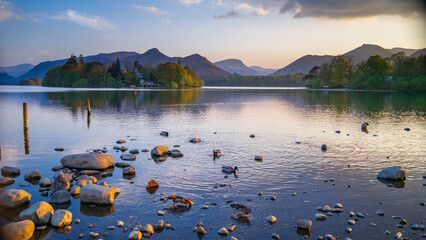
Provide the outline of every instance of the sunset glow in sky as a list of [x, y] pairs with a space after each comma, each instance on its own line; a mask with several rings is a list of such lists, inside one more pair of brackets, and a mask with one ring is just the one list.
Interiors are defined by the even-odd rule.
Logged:
[[426, 47], [426, 27], [425, 0], [419, 0], [245, 0], [144, 0], [136, 1], [82, 0], [64, 1], [50, 0], [40, 1], [20, 0], [4, 1], [0, 0], [0, 66], [9, 66], [25, 63], [35, 64], [42, 61], [66, 58], [71, 54], [91, 55], [103, 52], [126, 51], [135, 51], [141, 53], [155, 47], [168, 56], [186, 56], [197, 52], [212, 61], [217, 61], [229, 58], [239, 58], [248, 66], [255, 65], [274, 68], [281, 68], [305, 54], [330, 55], [342, 54], [365, 43], [376, 44], [386, 48], [400, 47], [420, 49]]

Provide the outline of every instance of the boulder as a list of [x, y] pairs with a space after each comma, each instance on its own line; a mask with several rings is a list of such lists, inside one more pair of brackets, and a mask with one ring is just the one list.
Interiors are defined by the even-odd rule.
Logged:
[[22, 220], [24, 221], [14, 222], [5, 225], [0, 228], [0, 235], [3, 239], [12, 240], [25, 240], [30, 239], [33, 235], [35, 228], [35, 227], [34, 223], [30, 220]]
[[124, 168], [130, 166], [130, 164], [125, 162], [119, 162], [115, 163], [115, 166], [119, 168]]
[[19, 219], [22, 220], [31, 220], [34, 224], [39, 225], [44, 225], [49, 223], [54, 212], [53, 207], [48, 203], [44, 201], [40, 201], [33, 205], [29, 208], [23, 211], [19, 214]]
[[39, 171], [37, 170], [33, 170], [33, 171], [28, 173], [24, 175], [24, 180], [36, 180], [41, 178], [41, 175]]
[[108, 187], [106, 187], [94, 184], [89, 184], [81, 188], [80, 195], [80, 199], [82, 203], [86, 203], [98, 205], [112, 205], [114, 201], [114, 198], [115, 192]]
[[49, 178], [42, 178], [39, 183], [39, 186], [43, 188], [49, 187], [51, 186], [51, 182]]
[[70, 192], [72, 195], [76, 195], [80, 194], [81, 188], [81, 187], [77, 185], [73, 185], [75, 186], [71, 187]]
[[153, 226], [155, 231], [159, 231], [163, 229], [164, 227], [164, 222], [163, 220], [159, 220], [156, 225], [155, 223]]
[[312, 221], [304, 219], [300, 220], [298, 220], [296, 225], [298, 229], [310, 230], [308, 229], [310, 229], [312, 225]]
[[167, 146], [156, 146], [158, 147], [154, 147], [151, 151], [151, 155], [156, 157], [168, 155], [169, 149]]
[[126, 161], [132, 161], [136, 160], [136, 155], [132, 154], [123, 154], [119, 157], [123, 160]]
[[129, 240], [138, 240], [142, 239], [142, 233], [139, 231], [132, 231], [129, 235]]
[[96, 152], [91, 152], [93, 153], [88, 153], [68, 155], [62, 158], [61, 160], [61, 164], [67, 167], [72, 168], [80, 169], [95, 170], [103, 170], [112, 167], [114, 164], [114, 159], [111, 155], [98, 153]]
[[12, 208], [21, 206], [27, 204], [30, 200], [32, 195], [23, 190], [13, 189], [7, 189], [0, 193], [0, 207], [5, 207]]
[[406, 179], [405, 172], [401, 166], [395, 166], [391, 167], [385, 168], [378, 173], [377, 178], [385, 180], [390, 180], [395, 181], [400, 180], [404, 180]]
[[151, 235], [155, 232], [154, 227], [150, 224], [146, 224], [143, 228], [142, 226], [141, 232], [144, 233], [149, 233], [147, 234]]
[[2, 175], [6, 177], [15, 177], [20, 175], [20, 170], [21, 169], [8, 166], [6, 166], [1, 169], [1, 171]]
[[65, 190], [60, 190], [51, 195], [51, 197], [49, 201], [50, 204], [64, 204], [70, 202], [71, 193]]
[[135, 168], [132, 166], [128, 166], [130, 167], [123, 168], [123, 174], [126, 175], [135, 175]]
[[72, 213], [66, 210], [61, 209], [57, 209], [59, 210], [56, 210], [51, 219], [51, 222], [52, 226], [57, 227], [64, 227], [70, 225], [72, 222]]
[[58, 176], [63, 175], [68, 182], [71, 182], [73, 179], [72, 175], [65, 170], [68, 168], [66, 168], [62, 170], [57, 172], [53, 175], [53, 179], [57, 178]]
[[0, 177], [0, 186], [4, 186], [12, 184], [15, 182], [13, 178], [9, 177]]
[[58, 172], [55, 178], [54, 177], [54, 181], [50, 188], [51, 195], [52, 194], [56, 192], [61, 190], [65, 190], [69, 188], [70, 186], [70, 184], [67, 178], [63, 172]]

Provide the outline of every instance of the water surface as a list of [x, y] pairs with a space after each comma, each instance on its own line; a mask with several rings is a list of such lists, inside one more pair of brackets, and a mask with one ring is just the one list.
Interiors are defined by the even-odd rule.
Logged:
[[[53, 178], [52, 166], [60, 165], [60, 158], [69, 154], [82, 153], [89, 149], [106, 147], [118, 163], [121, 154], [112, 150], [116, 140], [125, 139], [127, 148], [150, 149], [158, 145], [178, 146], [185, 156], [179, 159], [170, 158], [160, 163], [152, 160], [149, 153], [139, 153], [135, 162], [128, 162], [136, 168], [136, 176], [132, 179], [124, 179], [120, 168], [112, 169], [114, 175], [104, 180], [122, 190], [113, 207], [91, 208], [80, 204], [80, 200], [72, 198], [71, 205], [65, 206], [82, 224], [73, 224], [71, 232], [65, 234], [56, 228], [37, 234], [37, 239], [75, 239], [81, 233], [108, 232], [106, 239], [126, 239], [129, 233], [123, 233], [121, 228], [110, 232], [107, 227], [121, 220], [132, 227], [138, 224], [155, 223], [160, 219], [170, 222], [175, 229], [153, 234], [152, 239], [198, 239], [192, 228], [201, 220], [208, 231], [204, 238], [220, 238], [216, 232], [222, 227], [235, 224], [238, 228], [229, 235], [244, 239], [270, 239], [270, 233], [278, 233], [282, 239], [303, 239], [293, 227], [299, 218], [313, 219], [318, 206], [340, 202], [345, 207], [342, 214], [328, 217], [326, 221], [313, 223], [310, 239], [329, 233], [343, 238], [362, 239], [389, 239], [398, 231], [414, 239], [419, 239], [422, 232], [409, 229], [409, 224], [419, 224], [426, 220], [425, 209], [418, 204], [426, 200], [426, 180], [422, 178], [426, 173], [426, 131], [425, 127], [426, 95], [417, 93], [316, 91], [289, 88], [214, 88], [175, 90], [161, 90], [67, 89], [35, 87], [11, 87], [1, 86], [0, 91], [0, 133], [1, 155], [0, 167], [9, 166], [19, 167], [22, 173], [9, 188], [22, 188], [32, 194], [31, 204], [49, 199], [40, 195], [38, 185], [31, 185], [23, 180], [23, 175], [34, 169], [40, 170], [42, 177]], [[194, 206], [190, 211], [179, 214], [168, 213], [161, 217], [155, 213], [170, 204], [159, 201], [160, 197], [176, 194], [193, 200]], [[401, 165], [407, 171], [407, 181], [397, 187], [390, 187], [376, 179], [376, 175], [383, 167]], [[238, 212], [225, 203], [231, 200], [249, 206], [252, 210], [252, 224], [238, 223], [228, 217]], [[22, 102], [28, 102], [29, 120], [29, 154], [25, 154], [22, 114]], [[349, 234], [344, 232], [350, 211], [368, 213], [368, 217], [356, 223]], [[240, 170], [237, 177], [230, 175], [227, 179], [221, 169], [222, 165], [238, 166]], [[160, 187], [155, 194], [148, 193], [145, 188], [150, 179], [158, 180]], [[409, 223], [404, 229], [395, 228], [399, 221], [392, 219], [393, 214], [404, 217]], [[86, 108], [86, 98], [91, 100], [92, 115], [88, 123]], [[212, 157], [212, 149], [221, 149], [224, 156], [214, 161]], [[265, 217], [272, 214], [279, 220], [272, 226], [265, 221]], [[363, 122], [370, 122], [369, 133], [362, 132], [360, 127]], [[1, 217], [16, 221], [16, 214], [3, 213]], [[205, 204], [214, 202], [219, 204], [206, 210], [199, 208]], [[187, 141], [198, 136], [202, 141], [196, 145]], [[386, 213], [385, 217], [379, 217], [374, 213], [380, 209]], [[263, 156], [263, 162], [254, 161], [255, 154]], [[65, 147], [65, 152], [54, 152], [54, 147]], [[327, 144], [329, 150], [322, 152], [320, 148], [322, 144]], [[169, 131], [169, 137], [160, 136], [160, 131]], [[267, 196], [277, 196], [275, 201], [267, 200]], [[233, 186], [214, 188], [223, 183]], [[93, 229], [86, 228], [91, 223], [97, 224]], [[323, 182], [333, 177], [336, 182]], [[392, 236], [383, 234], [388, 229]], [[265, 196], [258, 196], [257, 192], [263, 192]]]

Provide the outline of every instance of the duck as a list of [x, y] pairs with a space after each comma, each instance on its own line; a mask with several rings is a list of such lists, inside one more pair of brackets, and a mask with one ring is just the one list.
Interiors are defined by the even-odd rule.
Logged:
[[222, 171], [228, 173], [234, 173], [235, 175], [236, 171], [239, 171], [238, 167], [236, 165], [234, 168], [230, 166], [222, 166]]

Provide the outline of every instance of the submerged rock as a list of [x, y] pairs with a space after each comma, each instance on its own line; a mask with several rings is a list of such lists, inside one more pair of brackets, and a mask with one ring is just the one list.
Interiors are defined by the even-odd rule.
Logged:
[[114, 164], [114, 159], [111, 155], [98, 153], [99, 152], [91, 152], [93, 153], [88, 153], [68, 155], [62, 158], [60, 163], [64, 166], [71, 168], [81, 169], [94, 170], [103, 170], [113, 166]]
[[136, 160], [136, 155], [132, 154], [123, 154], [119, 157], [123, 160], [126, 161], [132, 161]]
[[123, 168], [131, 166], [129, 165], [131, 164], [124, 162], [118, 162], [114, 164], [116, 165], [115, 166], [119, 168]]
[[30, 239], [33, 235], [35, 228], [35, 227], [34, 223], [30, 220], [22, 220], [24, 221], [14, 222], [5, 225], [0, 228], [0, 233], [3, 239], [12, 240], [26, 240]]
[[315, 220], [319, 221], [323, 221], [327, 219], [327, 216], [323, 214], [317, 213], [319, 214], [315, 214]]
[[40, 225], [44, 225], [49, 223], [51, 218], [54, 213], [53, 207], [48, 203], [44, 201], [40, 201], [33, 205], [29, 208], [23, 211], [19, 214], [19, 219], [22, 220], [30, 220], [35, 223], [33, 224]]
[[49, 201], [50, 204], [59, 204], [57, 205], [64, 204], [70, 202], [71, 194], [71, 193], [65, 190], [60, 190], [56, 192], [51, 196], [51, 197]]
[[123, 168], [123, 175], [135, 175], [135, 168], [132, 166], [127, 167]]
[[20, 175], [20, 170], [21, 169], [8, 166], [6, 166], [1, 169], [1, 171], [2, 175], [6, 177], [15, 177]]
[[32, 195], [23, 190], [13, 189], [7, 189], [0, 193], [0, 207], [4, 207], [11, 208], [18, 207], [27, 204], [30, 200]]
[[80, 195], [80, 199], [82, 203], [94, 204], [99, 205], [112, 205], [114, 201], [114, 197], [115, 193], [108, 187], [106, 187], [94, 184], [89, 184], [81, 188]]
[[41, 175], [39, 171], [37, 170], [33, 170], [33, 171], [28, 173], [24, 175], [24, 180], [28, 181], [32, 180], [36, 180], [41, 178]]
[[312, 225], [312, 221], [305, 219], [300, 219], [302, 220], [298, 220], [296, 224], [296, 227], [299, 229], [309, 230], [310, 229]]
[[57, 209], [59, 210], [56, 210], [51, 219], [51, 222], [52, 226], [57, 227], [64, 227], [70, 225], [72, 222], [72, 213], [66, 210], [61, 209]]
[[151, 151], [151, 155], [155, 157], [165, 156], [168, 155], [169, 149], [167, 146], [156, 146], [158, 147], [154, 147]]
[[159, 187], [159, 183], [153, 179], [151, 179], [148, 184], [146, 188], [149, 189], [153, 188], [157, 188]]
[[13, 184], [15, 182], [13, 178], [9, 177], [0, 177], [0, 186], [4, 186]]
[[385, 168], [380, 171], [377, 176], [377, 178], [385, 180], [390, 180], [395, 181], [400, 180], [404, 180], [406, 179], [405, 172], [401, 166], [393, 166], [391, 167]]
[[49, 187], [51, 186], [51, 182], [50, 179], [46, 178], [42, 178], [39, 183], [39, 186], [43, 188]]

